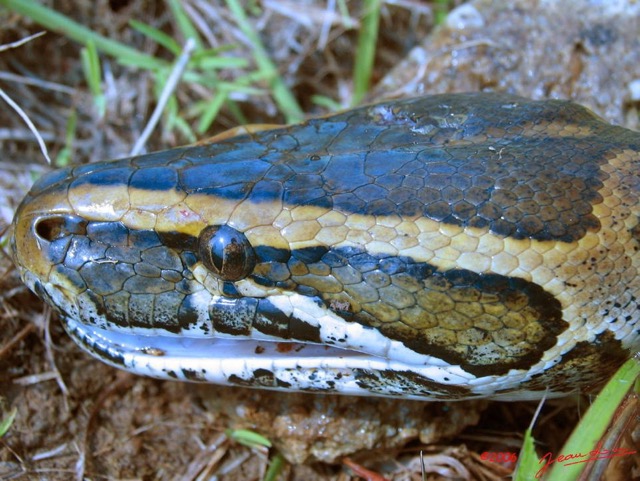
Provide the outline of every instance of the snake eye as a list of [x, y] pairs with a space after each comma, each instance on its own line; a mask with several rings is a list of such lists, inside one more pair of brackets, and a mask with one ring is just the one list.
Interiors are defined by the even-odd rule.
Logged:
[[235, 281], [243, 279], [253, 270], [256, 261], [252, 246], [243, 234], [228, 226], [209, 226], [202, 231], [199, 237], [199, 254], [202, 262], [216, 277], [226, 281]]

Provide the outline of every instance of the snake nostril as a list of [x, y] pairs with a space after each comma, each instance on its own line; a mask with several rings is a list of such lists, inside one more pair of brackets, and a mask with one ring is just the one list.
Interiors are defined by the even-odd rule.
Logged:
[[34, 228], [36, 235], [41, 239], [45, 241], [52, 242], [57, 239], [74, 234], [86, 234], [86, 229], [87, 221], [76, 216], [68, 215], [59, 215], [57, 216], [46, 217], [36, 220]]
[[35, 231], [36, 235], [42, 239], [50, 242], [64, 235], [63, 230], [63, 221], [59, 218], [56, 217], [52, 218], [39, 219], [36, 223], [35, 226]]

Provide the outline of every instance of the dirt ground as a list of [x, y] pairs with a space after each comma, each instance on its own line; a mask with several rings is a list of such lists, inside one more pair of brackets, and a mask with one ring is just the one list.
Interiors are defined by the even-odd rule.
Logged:
[[[537, 403], [428, 403], [307, 395], [286, 395], [234, 388], [208, 387], [145, 379], [112, 369], [84, 354], [67, 336], [54, 315], [22, 285], [7, 254], [0, 261], [0, 420], [16, 407], [16, 418], [0, 442], [0, 479], [260, 480], [279, 453], [286, 458], [280, 480], [361, 480], [343, 457], [393, 480], [421, 480], [419, 452], [424, 452], [428, 480], [451, 479], [498, 480], [510, 475], [514, 464], [482, 461], [482, 452], [518, 452]], [[630, 86], [640, 78], [640, 7], [632, 2], [615, 2], [617, 10], [585, 1], [561, 2], [524, 1], [506, 2], [475, 1], [458, 7], [434, 32], [435, 4], [408, 0], [384, 3], [370, 100], [439, 92], [490, 90], [506, 91], [534, 98], [573, 98], [612, 122], [638, 129], [638, 101]], [[127, 156], [155, 105], [153, 73], [123, 65], [101, 54], [106, 113], [100, 117], [85, 81], [80, 61], [80, 45], [58, 33], [50, 32], [19, 47], [0, 51], [0, 87], [25, 110], [40, 131], [53, 158], [69, 157], [74, 164]], [[321, 115], [327, 110], [313, 102], [314, 96], [324, 96], [347, 108], [353, 90], [351, 78], [357, 41], [355, 28], [362, 14], [361, 2], [346, 2], [348, 15], [331, 2], [264, 1], [243, 3], [270, 56], [306, 114]], [[153, 26], [185, 43], [170, 3], [140, 0], [65, 0], [42, 2], [98, 33], [169, 61], [173, 55], [128, 26], [131, 18]], [[8, 226], [16, 206], [35, 178], [47, 169], [37, 145], [20, 117], [4, 105], [0, 112], [0, 232]], [[185, 0], [180, 3], [208, 46], [247, 60], [244, 67], [218, 71], [219, 81], [240, 83], [255, 67], [253, 52], [223, 1]], [[215, 134], [240, 123], [276, 123], [285, 121], [264, 83], [256, 82], [256, 91], [239, 90], [202, 137]], [[546, 402], [534, 429], [540, 452], [558, 452], [593, 394]], [[44, 29], [32, 20], [0, 7], [0, 44], [8, 44]], [[212, 91], [188, 82], [176, 90], [177, 108], [194, 129], [201, 114], [194, 106], [211, 99]], [[148, 152], [191, 142], [184, 130], [169, 127], [166, 117], [147, 145]], [[271, 440], [273, 448], [243, 446], [228, 430], [241, 428], [259, 432]], [[610, 470], [607, 479], [640, 479], [640, 464], [631, 458]], [[78, 118], [73, 143], [66, 140], [70, 117]], [[640, 442], [637, 426], [629, 428], [631, 443]]]

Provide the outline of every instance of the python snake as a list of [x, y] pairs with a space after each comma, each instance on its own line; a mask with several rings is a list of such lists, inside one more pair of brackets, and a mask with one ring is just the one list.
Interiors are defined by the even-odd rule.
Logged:
[[60, 312], [67, 332], [86, 350], [113, 366], [154, 377], [276, 389], [397, 397], [430, 400], [486, 397], [513, 400], [565, 394], [597, 385], [640, 347], [640, 133], [608, 124], [584, 107], [565, 101], [532, 101], [504, 94], [476, 93], [431, 96], [376, 104], [295, 125], [125, 159], [66, 168], [41, 177], [19, 207], [13, 223], [12, 253], [25, 284]]

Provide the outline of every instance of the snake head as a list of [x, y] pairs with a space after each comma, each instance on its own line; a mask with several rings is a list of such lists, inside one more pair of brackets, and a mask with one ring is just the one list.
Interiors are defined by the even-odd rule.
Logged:
[[180, 148], [143, 156], [64, 169], [41, 178], [20, 206], [14, 219], [13, 256], [26, 284], [61, 312], [67, 331], [87, 350], [114, 365], [152, 376], [274, 388], [440, 399], [487, 397], [539, 398], [547, 388], [560, 394], [602, 379], [598, 369], [581, 374], [579, 366], [619, 365], [638, 344], [640, 259], [637, 232], [640, 160], [638, 134], [607, 124], [582, 107], [559, 101], [536, 102], [501, 94], [466, 94], [418, 98], [376, 105], [285, 128], [222, 139], [213, 144]]

